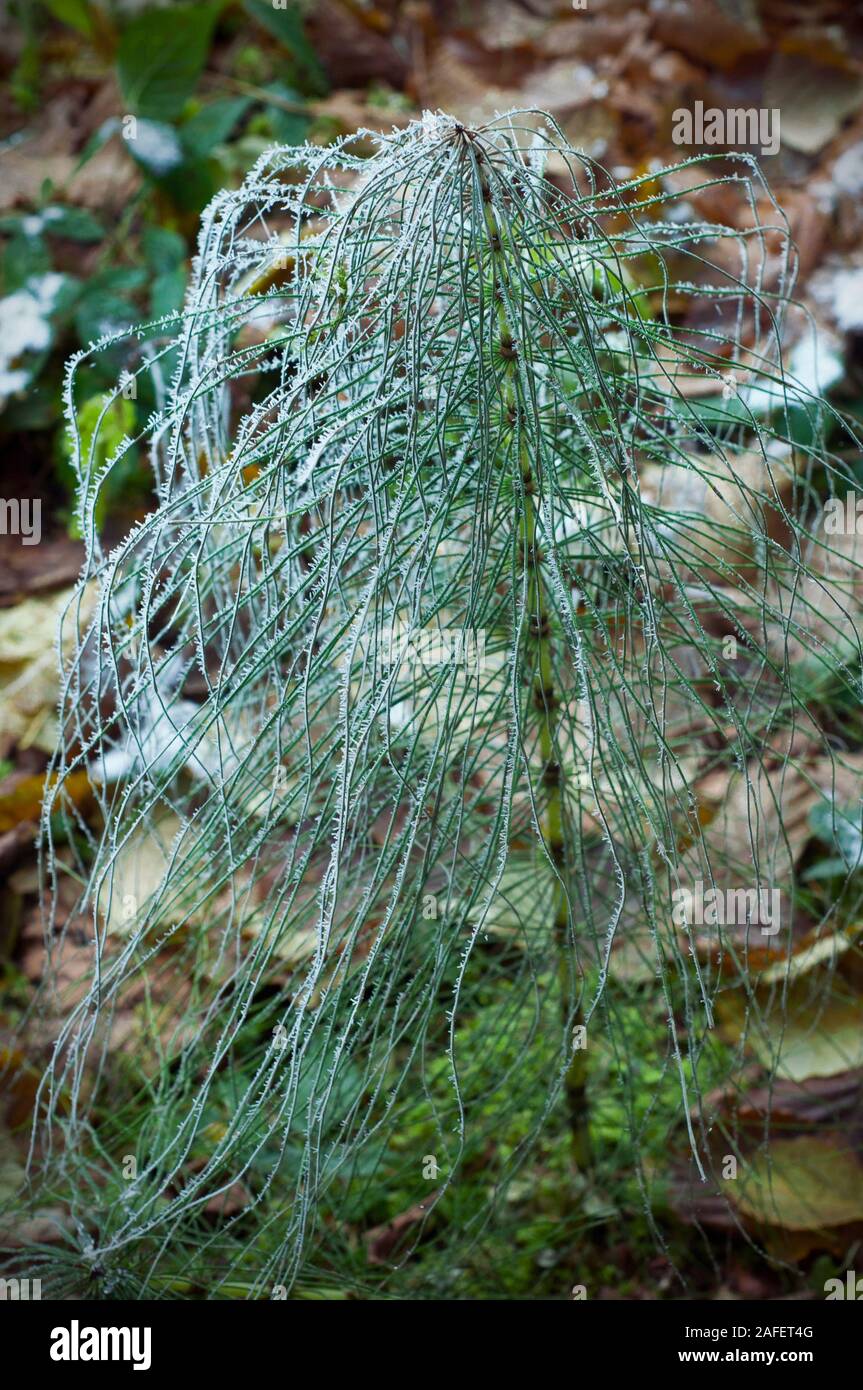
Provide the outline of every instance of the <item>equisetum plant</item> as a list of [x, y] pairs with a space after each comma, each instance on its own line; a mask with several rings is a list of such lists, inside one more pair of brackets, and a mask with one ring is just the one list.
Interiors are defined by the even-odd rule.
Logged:
[[[562, 1206], [589, 1224], [620, 1160], [649, 1209], [674, 1165], [706, 1193], [721, 1191], [724, 1155], [742, 1155], [732, 1101], [751, 1033], [764, 1038], [763, 1075], [777, 1074], [766, 1016], [783, 1007], [801, 939], [824, 933], [840, 909], [798, 889], [783, 791], [788, 777], [809, 776], [831, 797], [848, 761], [825, 708], [859, 703], [861, 645], [852, 610], [858, 558], [819, 525], [825, 501], [853, 482], [824, 401], [783, 370], [780, 344], [794, 273], [786, 225], [748, 156], [688, 163], [616, 183], [541, 113], [516, 112], [475, 130], [437, 113], [389, 135], [363, 133], [330, 148], [275, 149], [206, 212], [183, 317], [140, 330], [130, 368], [106, 399], [151, 392], [149, 428], [97, 467], [99, 431], [82, 441], [75, 420], [89, 362], [115, 348], [107, 339], [72, 363], [65, 398], [77, 455], [86, 568], [64, 627], [76, 637], [62, 692], [62, 736], [43, 817], [48, 939], [56, 976], [42, 1000], [54, 1050], [41, 1087], [29, 1172], [33, 1192], [66, 1205], [73, 1219], [44, 1259], [63, 1289], [94, 1277], [105, 1296], [290, 1297], [315, 1285], [450, 1293], [509, 1211], [526, 1158], [543, 1154]], [[93, 518], [111, 470], [148, 447], [158, 505], [120, 544], [105, 550]], [[629, 1030], [645, 999], [663, 1015], [644, 1104]], [[91, 973], [71, 994], [61, 989], [64, 945], [82, 922], [91, 945]], [[640, 1139], [660, 1096], [669, 1168], [663, 1175], [644, 1167]], [[51, 910], [70, 875], [83, 885], [77, 911], [55, 925]], [[734, 1040], [720, 1031], [717, 1008], [732, 991], [745, 1019]], [[696, 221], [693, 198], [736, 210], [730, 225]], [[722, 893], [742, 911], [698, 915]], [[612, 1103], [622, 1126], [613, 1140], [603, 1119]], [[86, 773], [94, 800], [72, 793]]]

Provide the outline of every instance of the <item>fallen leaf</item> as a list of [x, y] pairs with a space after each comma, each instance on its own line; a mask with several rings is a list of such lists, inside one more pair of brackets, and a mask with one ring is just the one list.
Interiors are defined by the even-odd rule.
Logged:
[[692, 892], [696, 883], [703, 883], [705, 894], [713, 885], [720, 892], [760, 889], [779, 892], [779, 931], [762, 933], [756, 924], [724, 924], [719, 932], [716, 927], [695, 928], [697, 951], [703, 960], [723, 958], [727, 969], [736, 968], [725, 947], [734, 942], [740, 951], [745, 948], [750, 967], [764, 967], [789, 957], [789, 943], [794, 951], [810, 943], [806, 937], [807, 921], [794, 903], [790, 889], [794, 881], [795, 868], [812, 835], [808, 814], [821, 795], [812, 771], [792, 763], [782, 763], [776, 768], [750, 763], [745, 776], [733, 772], [725, 798], [717, 808], [707, 807], [702, 841], [695, 841], [685, 853], [680, 872], [680, 886]]
[[[126, 934], [135, 929], [147, 911], [152, 909], [154, 897], [166, 882], [171, 861], [171, 846], [181, 827], [181, 821], [174, 814], [165, 814], [147, 825], [138, 827], [117, 851], [111, 876], [103, 883], [98, 902], [98, 910], [106, 918], [109, 931]], [[177, 921], [178, 914], [183, 915], [176, 898], [165, 894], [165, 902], [160, 902], [157, 922]]]
[[835, 137], [845, 119], [863, 104], [863, 82], [857, 72], [847, 67], [817, 63], [804, 55], [779, 52], [772, 57], [765, 76], [764, 107], [781, 110], [781, 139], [783, 144], [806, 154], [815, 154]]
[[225, 1218], [233, 1216], [247, 1208], [252, 1200], [251, 1194], [242, 1182], [233, 1183], [224, 1190], [211, 1197], [203, 1208], [204, 1215]]
[[[0, 835], [12, 831], [23, 822], [39, 822], [46, 783], [46, 777], [39, 775], [22, 778], [8, 793], [0, 796]], [[93, 791], [89, 778], [85, 772], [75, 772], [67, 775], [63, 783], [64, 795], [83, 811], [92, 802]], [[55, 780], [52, 776], [52, 786]]]
[[69, 1236], [74, 1236], [75, 1224], [70, 1214], [61, 1207], [45, 1207], [37, 1209], [30, 1214], [13, 1213], [0, 1224], [0, 1244], [11, 1249], [23, 1249], [30, 1246], [60, 1244]]
[[808, 976], [792, 982], [788, 989], [770, 991], [767, 999], [762, 998], [764, 991], [756, 990], [754, 1007], [741, 990], [725, 991], [715, 1002], [720, 1032], [732, 1045], [743, 1038], [747, 1050], [778, 1078], [799, 1082], [816, 1077], [829, 1077], [863, 1066], [863, 999], [845, 988], [837, 976], [832, 979], [829, 996], [818, 999], [818, 988]]
[[709, 67], [725, 70], [733, 68], [743, 59], [762, 53], [767, 45], [767, 38], [753, 10], [746, 18], [737, 11], [733, 14], [718, 0], [658, 0], [650, 8], [654, 36], [662, 43]]
[[847, 1136], [859, 1120], [863, 1078], [858, 1070], [824, 1078], [810, 1078], [801, 1082], [774, 1080], [768, 1085], [747, 1090], [740, 1096], [740, 1076], [736, 1076], [722, 1097], [724, 1104], [738, 1119], [741, 1125], [751, 1126], [755, 1134], [763, 1133], [765, 1117], [774, 1128], [805, 1130], [842, 1123]]
[[5, 607], [22, 602], [27, 596], [67, 587], [76, 581], [81, 572], [85, 553], [83, 542], [65, 538], [56, 541], [42, 540], [38, 546], [19, 546], [6, 552], [0, 561], [0, 606]]
[[843, 1225], [863, 1220], [863, 1164], [839, 1135], [816, 1137], [806, 1136], [773, 1142], [768, 1153], [762, 1151], [753, 1159], [743, 1164], [737, 1181], [726, 1185], [734, 1203], [740, 1211], [763, 1224], [779, 1226], [789, 1230], [808, 1230]]
[[[756, 539], [761, 534], [781, 543], [787, 538], [780, 508], [788, 502], [794, 480], [788, 460], [770, 459], [770, 472], [762, 455], [752, 450], [731, 460], [707, 455], [694, 461], [691, 467], [672, 462], [643, 466], [638, 477], [641, 500], [657, 510], [656, 520], [658, 531], [672, 539], [681, 535], [681, 516], [688, 522], [683, 545], [684, 553], [691, 558], [690, 568], [678, 571], [699, 582], [723, 585], [757, 582]], [[669, 522], [664, 522], [662, 512], [669, 513]]]
[[438, 1193], [431, 1193], [427, 1198], [398, 1215], [390, 1221], [365, 1233], [364, 1238], [370, 1265], [382, 1265], [391, 1261], [403, 1238], [416, 1226], [425, 1220], [437, 1197]]
[[[0, 740], [6, 739], [21, 748], [33, 747], [52, 753], [59, 737], [57, 710], [59, 698], [59, 672], [56, 647], [59, 621], [74, 597], [74, 589], [66, 589], [46, 597], [29, 597], [13, 608], [0, 609]], [[62, 642], [64, 659], [69, 660], [75, 639], [76, 618], [71, 612], [63, 620]], [[79, 630], [85, 625], [95, 600], [95, 588], [89, 585], [81, 598], [76, 620]]]

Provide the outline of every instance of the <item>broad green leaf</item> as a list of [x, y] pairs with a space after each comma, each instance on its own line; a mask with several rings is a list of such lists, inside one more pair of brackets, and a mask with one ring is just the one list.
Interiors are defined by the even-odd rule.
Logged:
[[[136, 412], [133, 402], [122, 397], [113, 400], [105, 410], [106, 400], [104, 394], [98, 393], [85, 400], [78, 412], [76, 422], [79, 439], [80, 459], [83, 466], [88, 467], [92, 448], [94, 469], [98, 471], [114, 456], [124, 438], [134, 433]], [[98, 525], [102, 522], [109, 499], [119, 494], [130, 471], [137, 464], [134, 448], [123, 453], [122, 460], [99, 492], [95, 510]], [[78, 484], [73, 459], [73, 444], [68, 433], [64, 432], [60, 439], [58, 472], [71, 497], [76, 495]], [[70, 533], [77, 538], [78, 532], [77, 523], [70, 525]]]
[[238, 97], [219, 100], [210, 103], [185, 122], [180, 129], [180, 137], [186, 150], [198, 157], [205, 157], [217, 145], [223, 143], [229, 138], [238, 122], [251, 104], [251, 97]]
[[85, 295], [106, 290], [123, 292], [128, 291], [133, 291], [142, 287], [147, 281], [147, 273], [141, 266], [115, 266], [100, 273], [89, 281], [84, 291]]
[[46, 234], [82, 242], [97, 242], [105, 236], [105, 229], [95, 216], [86, 209], [59, 205], [49, 205], [36, 212], [16, 212], [0, 218], [0, 233], [13, 235], [19, 232], [30, 241]]
[[217, 4], [185, 4], [166, 10], [146, 11], [133, 19], [123, 32], [117, 57], [117, 74], [123, 98], [130, 110], [140, 116], [159, 121], [167, 121], [179, 116], [205, 65], [214, 24], [221, 7]]
[[159, 273], [173, 270], [185, 260], [187, 252], [185, 241], [180, 234], [162, 226], [153, 226], [145, 229], [142, 235], [142, 252], [149, 267], [154, 271]]
[[101, 241], [106, 234], [104, 226], [91, 212], [83, 208], [52, 205], [42, 211], [45, 231], [50, 235], [84, 243], [95, 243]]
[[135, 323], [138, 317], [137, 311], [129, 301], [109, 289], [99, 288], [82, 297], [75, 311], [75, 326], [81, 346], [86, 346], [104, 336], [122, 331]]
[[861, 821], [861, 807], [848, 806], [841, 808], [831, 801], [822, 801], [812, 807], [809, 818], [810, 826], [819, 839], [839, 851], [842, 863], [846, 872], [858, 869], [863, 861], [863, 825]]
[[22, 287], [31, 276], [49, 272], [51, 267], [51, 257], [43, 240], [40, 236], [29, 237], [19, 232], [10, 239], [3, 252], [2, 265], [3, 285], [5, 292], [9, 294]]
[[53, 16], [85, 36], [90, 37], [93, 32], [93, 25], [88, 0], [44, 0], [46, 7]]
[[181, 265], [160, 273], [154, 278], [151, 296], [151, 312], [154, 317], [159, 317], [179, 310], [183, 304], [187, 280], [185, 267]]
[[327, 80], [314, 49], [305, 32], [302, 9], [296, 0], [287, 0], [277, 8], [266, 0], [244, 0], [244, 6], [248, 13], [274, 36], [291, 54], [312, 89], [323, 92], [328, 88]]
[[[281, 142], [287, 145], [301, 144], [305, 139], [310, 125], [310, 117], [301, 111], [291, 111], [276, 102], [267, 106], [266, 112], [274, 137]], [[293, 89], [276, 81], [267, 87], [267, 93], [284, 101], [300, 104], [300, 97]]]

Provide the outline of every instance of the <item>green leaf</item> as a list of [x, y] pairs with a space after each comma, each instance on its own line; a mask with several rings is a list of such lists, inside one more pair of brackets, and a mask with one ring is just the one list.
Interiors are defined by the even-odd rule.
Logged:
[[218, 190], [219, 185], [214, 178], [209, 161], [194, 158], [168, 174], [160, 181], [160, 186], [176, 207], [182, 211], [197, 211], [204, 207]]
[[847, 867], [844, 861], [840, 858], [831, 857], [820, 861], [809, 868], [802, 876], [806, 882], [840, 877], [844, 878], [847, 874]]
[[153, 283], [151, 298], [151, 313], [155, 318], [177, 311], [182, 308], [187, 280], [185, 266], [178, 266], [156, 276]]
[[244, 0], [245, 9], [261, 26], [265, 28], [290, 52], [310, 89], [322, 93], [328, 90], [329, 84], [313, 47], [306, 36], [301, 8], [291, 0], [286, 0], [284, 7], [276, 8], [265, 0]]
[[83, 296], [75, 312], [75, 327], [80, 343], [84, 346], [110, 333], [117, 333], [135, 323], [138, 317], [137, 311], [129, 301], [107, 289], [100, 289]]
[[59, 371], [54, 371], [50, 361], [45, 363], [44, 357], [38, 362], [35, 378], [31, 376], [26, 392], [8, 399], [0, 415], [0, 422], [4, 431], [16, 433], [33, 433], [52, 429], [60, 418], [59, 403], [62, 397], [62, 377]]
[[4, 251], [2, 263], [4, 292], [8, 294], [22, 287], [31, 276], [48, 272], [51, 267], [51, 257], [43, 240], [40, 236], [29, 237], [19, 232], [11, 238]]
[[145, 270], [139, 266], [119, 266], [103, 271], [89, 281], [85, 293], [107, 290], [124, 292], [139, 289], [146, 283], [148, 277]]
[[90, 37], [93, 32], [93, 25], [87, 0], [44, 0], [44, 4], [53, 16], [85, 36]]
[[143, 255], [149, 267], [155, 272], [160, 273], [173, 270], [185, 260], [187, 254], [185, 241], [180, 234], [165, 227], [155, 226], [144, 229], [141, 243]]
[[230, 136], [241, 117], [251, 104], [251, 97], [238, 97], [218, 100], [208, 104], [183, 124], [180, 131], [180, 137], [186, 150], [195, 156], [204, 157], [217, 145], [225, 142]]
[[206, 62], [212, 32], [221, 4], [180, 5], [172, 9], [145, 12], [132, 20], [122, 35], [117, 58], [117, 75], [124, 100], [131, 111], [142, 117], [157, 121], [167, 121], [179, 116], [187, 99], [192, 93]]
[[105, 229], [99, 220], [87, 210], [82, 208], [53, 205], [43, 210], [42, 214], [44, 229], [47, 234], [83, 243], [97, 243], [105, 237]]
[[[274, 137], [284, 145], [297, 145], [303, 143], [307, 135], [311, 119], [301, 111], [290, 111], [276, 104], [267, 105], [266, 112]], [[275, 82], [266, 87], [267, 92], [286, 101], [299, 102], [300, 99], [295, 91], [281, 83]]]
[[863, 824], [861, 820], [861, 807], [850, 806], [840, 809], [833, 801], [821, 801], [811, 808], [809, 819], [810, 827], [815, 835], [826, 844], [835, 847], [839, 852], [845, 871], [858, 869], [863, 861]]
[[[80, 444], [80, 455], [83, 463], [88, 464], [91, 450], [95, 442], [93, 466], [98, 472], [119, 449], [124, 438], [135, 432], [135, 408], [132, 402], [122, 397], [115, 398], [106, 408], [106, 397], [100, 392], [85, 400], [77, 412], [76, 421]], [[112, 497], [116, 497], [136, 465], [136, 451], [132, 448], [126, 450], [118, 467], [100, 490], [96, 504], [96, 520], [99, 525], [103, 519], [106, 506]], [[77, 476], [73, 461], [73, 445], [68, 433], [64, 432], [60, 439], [60, 452], [57, 462], [58, 472], [71, 497], [75, 495], [77, 488]], [[78, 528], [74, 524], [69, 531], [74, 536], [78, 536]]]
[[26, 212], [16, 212], [0, 217], [0, 233], [7, 235], [21, 234], [31, 242], [45, 234], [82, 242], [97, 242], [105, 236], [105, 230], [100, 222], [86, 209], [56, 205], [50, 205], [38, 211]]

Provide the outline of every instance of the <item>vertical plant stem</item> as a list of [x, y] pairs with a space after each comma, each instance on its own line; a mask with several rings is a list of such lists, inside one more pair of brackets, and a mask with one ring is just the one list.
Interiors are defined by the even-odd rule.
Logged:
[[[564, 1032], [582, 1027], [584, 1020], [580, 1005], [571, 1017], [569, 1002], [571, 985], [568, 900], [565, 886], [566, 852], [563, 824], [562, 768], [555, 756], [558, 699], [555, 691], [551, 618], [545, 600], [549, 588], [542, 569], [543, 555], [537, 539], [539, 529], [538, 484], [522, 433], [519, 448], [519, 465], [524, 501], [520, 522], [519, 540], [527, 568], [528, 643], [534, 654], [531, 700], [539, 716], [539, 746], [545, 802], [540, 826], [547, 851], [556, 869], [551, 922], [558, 960], [558, 976]], [[513, 289], [508, 278], [501, 234], [492, 203], [488, 164], [481, 150], [473, 144], [484, 212], [484, 220], [491, 252], [500, 354], [504, 362], [504, 406], [511, 414], [514, 429], [518, 429], [519, 387], [516, 350], [500, 284]], [[587, 1095], [586, 1049], [577, 1047], [564, 1079], [565, 1097], [574, 1161], [577, 1169], [585, 1169], [590, 1159]]]

